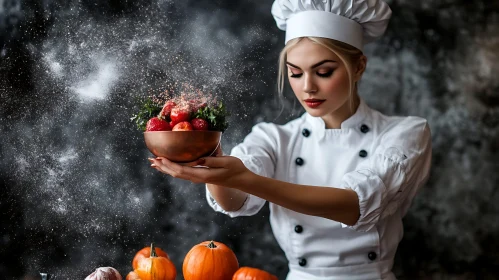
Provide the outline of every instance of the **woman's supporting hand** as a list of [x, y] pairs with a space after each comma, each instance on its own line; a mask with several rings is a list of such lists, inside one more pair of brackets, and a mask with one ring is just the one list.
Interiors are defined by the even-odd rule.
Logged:
[[247, 169], [240, 159], [230, 156], [217, 156], [215, 157], [206, 157], [190, 163], [180, 164], [172, 162], [165, 158], [160, 157], [154, 158], [149, 158], [152, 167], [161, 172], [172, 176], [173, 177], [191, 181], [195, 183], [203, 183], [214, 184], [220, 186], [232, 188], [242, 181], [252, 176], [254, 173]]

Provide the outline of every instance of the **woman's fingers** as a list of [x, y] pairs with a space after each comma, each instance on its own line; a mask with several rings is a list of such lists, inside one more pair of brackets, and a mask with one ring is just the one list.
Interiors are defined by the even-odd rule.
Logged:
[[152, 167], [161, 172], [164, 173], [170, 174], [172, 171], [168, 168], [161, 162], [161, 160], [150, 158], [149, 159], [150, 163], [151, 161], [151, 167]]
[[169, 160], [168, 159], [159, 157], [159, 158], [156, 159], [160, 162], [160, 166], [165, 167], [166, 171], [167, 169], [169, 171], [167, 173], [174, 177], [179, 178], [184, 174], [186, 169], [190, 167], [186, 166], [183, 166], [176, 163], [172, 162]]
[[218, 156], [216, 157], [207, 157], [199, 159], [197, 162], [198, 165], [205, 166], [211, 168], [226, 168], [229, 166], [229, 162], [231, 158], [232, 157], [226, 156]]
[[[189, 180], [195, 182], [201, 182], [210, 176], [210, 175], [215, 173], [209, 172], [207, 168], [198, 167], [194, 167], [182, 165], [172, 162], [167, 159], [163, 158], [153, 159], [154, 164], [159, 168], [159, 170], [172, 176], [172, 177]], [[195, 165], [198, 165], [196, 161]]]
[[234, 164], [231, 165], [231, 161], [232, 157], [225, 156], [223, 157], [211, 157], [203, 158], [191, 164], [192, 166], [200, 165], [204, 167], [193, 167], [172, 162], [165, 158], [149, 159], [156, 170], [170, 175], [175, 178], [183, 179], [191, 181], [195, 183], [212, 183], [221, 181], [228, 179], [227, 169], [226, 166], [233, 166]]

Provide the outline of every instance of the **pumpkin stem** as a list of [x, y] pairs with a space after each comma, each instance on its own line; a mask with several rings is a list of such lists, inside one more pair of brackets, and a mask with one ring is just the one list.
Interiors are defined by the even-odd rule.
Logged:
[[211, 249], [216, 248], [218, 247], [213, 243], [215, 242], [211, 241], [210, 242], [207, 247], [209, 248], [213, 248]]
[[150, 257], [157, 257], [156, 251], [153, 243], [151, 243]]

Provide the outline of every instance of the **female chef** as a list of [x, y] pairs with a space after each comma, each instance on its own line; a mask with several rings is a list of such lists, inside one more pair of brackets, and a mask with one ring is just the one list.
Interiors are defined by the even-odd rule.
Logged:
[[418, 117], [396, 117], [386, 116], [370, 108], [358, 95], [357, 84], [366, 68], [367, 60], [362, 51], [365, 44], [381, 36], [385, 30], [392, 12], [385, 2], [378, 0], [276, 0], [272, 7], [272, 13], [279, 28], [286, 31], [286, 44], [280, 56], [279, 92], [281, 93], [286, 75], [295, 95], [306, 111], [302, 116], [283, 125], [259, 122], [243, 142], [232, 149], [230, 156], [224, 156], [220, 150], [216, 157], [203, 158], [187, 166], [178, 165], [163, 158], [150, 159], [153, 168], [175, 177], [206, 184], [208, 204], [213, 208], [232, 217], [255, 215], [269, 200], [271, 225], [276, 238], [289, 261], [289, 273], [286, 280], [395, 279], [392, 269], [395, 252], [403, 234], [402, 218], [406, 213], [416, 193], [428, 178], [431, 158], [431, 142], [430, 131], [426, 120]]

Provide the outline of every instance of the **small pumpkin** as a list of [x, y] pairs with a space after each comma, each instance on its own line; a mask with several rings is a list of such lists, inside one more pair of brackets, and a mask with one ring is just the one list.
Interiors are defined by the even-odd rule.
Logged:
[[176, 269], [173, 263], [168, 258], [162, 257], [157, 255], [153, 244], [151, 244], [150, 255], [148, 258], [144, 258], [138, 261], [137, 267], [134, 271], [137, 275], [139, 279], [144, 280], [175, 280], [176, 276]]
[[[142, 249], [136, 253], [132, 261], [132, 266], [134, 271], [136, 269], [140, 260], [149, 257], [151, 253], [151, 247], [149, 246]], [[157, 256], [160, 257], [164, 257], [169, 259], [169, 257], [167, 253], [160, 248], [158, 247], [154, 247], [156, 251]]]
[[236, 256], [232, 250], [223, 243], [212, 241], [205, 241], [194, 246], [185, 256], [183, 264], [183, 275], [186, 280], [231, 280], [233, 275], [239, 269], [239, 264]]
[[117, 270], [111, 267], [99, 267], [92, 273], [85, 278], [85, 280], [122, 280], [122, 276], [120, 274]]
[[265, 271], [260, 269], [249, 267], [242, 267], [237, 270], [233, 276], [232, 280], [279, 280], [276, 276]]

